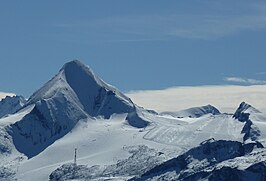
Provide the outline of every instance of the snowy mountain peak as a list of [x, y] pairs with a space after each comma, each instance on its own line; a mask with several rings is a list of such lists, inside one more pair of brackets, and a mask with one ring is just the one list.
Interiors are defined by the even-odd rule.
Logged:
[[62, 69], [66, 69], [64, 68], [69, 67], [76, 66], [84, 67], [87, 65], [85, 65], [80, 61], [76, 59], [73, 60], [68, 62], [64, 64]]
[[75, 76], [75, 78], [80, 78], [84, 76], [85, 75], [90, 77], [99, 83], [101, 82], [97, 76], [95, 76], [95, 75], [89, 66], [87, 66], [78, 60], [75, 60], [68, 62], [65, 64], [63, 66], [60, 71], [60, 72], [64, 72], [64, 74], [66, 77], [69, 76]]
[[195, 107], [183, 110], [176, 112], [163, 112], [160, 114], [165, 115], [170, 115], [174, 117], [186, 117], [197, 118], [202, 116], [208, 114], [216, 115], [221, 114], [219, 110], [213, 106], [211, 105], [205, 105], [207, 106]]
[[243, 119], [241, 118], [245, 115], [249, 115], [251, 113], [260, 113], [260, 111], [253, 107], [249, 104], [245, 102], [242, 102], [239, 106], [237, 110], [235, 112], [233, 116], [233, 118], [239, 119]]
[[[113, 91], [117, 91], [116, 88], [106, 83], [96, 75], [90, 67], [82, 63], [81, 61], [77, 60], [73, 60], [64, 64], [59, 73], [60, 74], [62, 79], [66, 80], [68, 84], [73, 84], [73, 81], [77, 81], [79, 83], [93, 83], [98, 85], [99, 86], [104, 87], [108, 89], [112, 89]], [[81, 86], [83, 85], [79, 85], [79, 89]]]
[[43, 99], [49, 99], [57, 96], [57, 94], [63, 93], [64, 95], [68, 95], [80, 106], [87, 112], [91, 115], [93, 111], [92, 106], [87, 104], [93, 103], [99, 94], [104, 94], [104, 92], [109, 94], [109, 95], [113, 94], [114, 95], [129, 106], [134, 107], [133, 102], [116, 88], [106, 83], [96, 75], [94, 73], [89, 67], [77, 60], [74, 60], [67, 63], [60, 69], [59, 73], [48, 82], [31, 96], [27, 104], [28, 105], [36, 102]]
[[247, 102], [242, 102], [239, 106], [238, 110], [242, 112], [247, 110], [247, 109], [251, 107], [252, 106], [246, 103]]
[[[126, 96], [113, 86], [109, 85], [97, 76], [94, 73], [90, 68], [77, 60], [73, 61], [69, 62], [64, 65], [60, 72], [64, 75], [65, 80], [70, 87], [75, 93], [77, 97], [83, 106], [86, 112], [93, 116], [99, 115], [104, 105], [100, 104], [109, 102], [108, 98], [113, 98], [118, 99], [124, 104], [128, 107], [134, 107], [133, 102]], [[108, 116], [104, 114], [104, 116], [108, 117], [115, 112], [110, 112]], [[127, 112], [129, 111], [124, 111]]]
[[128, 124], [134, 127], [143, 127], [147, 126], [147, 122], [138, 116], [138, 107], [127, 97], [116, 88], [106, 83], [93, 73], [91, 69], [77, 60], [75, 60], [65, 64], [59, 73], [33, 94], [28, 101], [25, 106], [34, 105], [33, 110], [21, 120], [13, 125], [13, 132], [20, 134], [12, 136], [17, 149], [29, 157], [33, 157], [42, 151], [56, 140], [68, 133], [76, 125], [79, 120], [99, 116], [109, 119], [111, 115], [127, 113], [127, 118], [126, 119]]
[[[260, 114], [260, 111], [259, 111], [250, 105], [244, 102], [242, 102], [239, 106], [235, 113], [234, 112], [233, 118], [234, 118], [241, 122], [245, 122], [245, 124], [241, 132], [242, 133], [244, 133], [243, 141], [251, 140], [252, 141], [257, 141], [261, 135], [261, 131], [254, 123], [255, 120], [255, 123], [257, 118], [253, 119], [255, 118], [251, 115], [255, 115]], [[262, 115], [262, 117], [258, 119], [264, 119]], [[254, 116], [256, 117], [258, 116]]]
[[12, 114], [18, 111], [26, 102], [25, 98], [21, 96], [6, 96], [5, 98], [0, 101], [0, 118], [5, 116], [9, 114]]

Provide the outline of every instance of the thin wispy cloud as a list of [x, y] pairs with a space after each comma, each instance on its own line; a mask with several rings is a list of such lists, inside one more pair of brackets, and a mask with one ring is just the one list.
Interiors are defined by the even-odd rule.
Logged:
[[225, 80], [223, 81], [238, 83], [253, 84], [266, 84], [266, 80], [260, 80], [246, 78], [248, 79], [245, 78], [237, 77], [227, 77], [223, 79]]
[[258, 3], [252, 6], [248, 3], [247, 4], [243, 3], [243, 7], [251, 9], [246, 13], [232, 14], [220, 13], [198, 14], [176, 14], [152, 15], [148, 14], [144, 15], [134, 15], [112, 16], [99, 19], [87, 20], [71, 23], [60, 23], [56, 24], [57, 27], [67, 29], [71, 29], [87, 36], [89, 36], [93, 31], [94, 37], [96, 31], [97, 33], [96, 38], [103, 39], [109, 38], [113, 41], [123, 42], [146, 41], [153, 41], [165, 39], [179, 38], [200, 39], [215, 39], [230, 35], [244, 31], [254, 31], [266, 29], [266, 3]]
[[266, 72], [260, 72], [258, 73], [256, 74], [258, 75], [266, 75]]
[[160, 39], [152, 38], [148, 39], [149, 38], [145, 39], [125, 39], [117, 40], [113, 39], [115, 40], [109, 40], [105, 42], [119, 42], [117, 43], [122, 42], [145, 42], [160, 41], [166, 41], [166, 39]]

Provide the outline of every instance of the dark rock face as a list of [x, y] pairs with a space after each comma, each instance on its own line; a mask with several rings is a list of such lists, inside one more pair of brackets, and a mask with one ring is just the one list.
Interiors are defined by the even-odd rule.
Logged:
[[[23, 153], [30, 158], [35, 156], [45, 149], [47, 147], [66, 134], [75, 126], [78, 120], [83, 119], [88, 116], [79, 110], [74, 105], [70, 104], [65, 105], [64, 102], [55, 104], [54, 100], [41, 101], [36, 104], [32, 111], [19, 121], [12, 125], [12, 134], [14, 144], [19, 152]], [[56, 107], [49, 106], [56, 104]], [[57, 108], [61, 110], [57, 112]]]
[[0, 128], [0, 155], [3, 154], [10, 154], [12, 151], [12, 138], [9, 133], [9, 129], [7, 128]]
[[[255, 147], [257, 148], [259, 144], [253, 143], [248, 144], [250, 145], [243, 145], [242, 143], [234, 141], [227, 141], [221, 140], [217, 141], [213, 140], [209, 140], [181, 155], [175, 158], [165, 162], [157, 166], [145, 173], [139, 178], [134, 178], [131, 180], [143, 180], [155, 178], [164, 178], [163, 175], [170, 172], [176, 172], [174, 180], [196, 180], [204, 178], [208, 178], [210, 180], [238, 180], [244, 176], [240, 171], [230, 167], [224, 167], [218, 170], [210, 169], [215, 167], [215, 165], [224, 161], [249, 154]], [[264, 169], [264, 165], [258, 168]], [[208, 167], [210, 171], [204, 171]], [[164, 179], [169, 179], [168, 177]]]
[[220, 169], [209, 171], [201, 171], [191, 175], [186, 178], [182, 179], [185, 181], [194, 180], [200, 180], [200, 179], [212, 181], [226, 181], [233, 180], [238, 181], [243, 180], [242, 177], [241, 171], [235, 168], [227, 167], [225, 166]]
[[8, 96], [6, 97], [0, 101], [0, 118], [4, 117], [9, 114], [13, 114], [17, 112], [17, 111], [23, 107], [26, 102], [25, 98], [21, 96], [16, 96], [10, 97], [12, 96]]
[[251, 106], [252, 105], [247, 104], [244, 102], [242, 102], [239, 106], [235, 113], [234, 112], [233, 118], [237, 119], [242, 122], [246, 122], [247, 121], [249, 117], [249, 113], [245, 113], [245, 111], [249, 109]]
[[238, 121], [245, 122], [245, 124], [241, 132], [242, 133], [244, 133], [243, 142], [244, 142], [249, 139], [250, 139], [253, 141], [257, 141], [258, 138], [261, 134], [259, 129], [253, 124], [252, 120], [250, 120], [250, 113], [246, 112], [249, 110], [247, 109], [252, 109], [253, 112], [260, 112], [254, 108], [250, 105], [244, 102], [242, 102], [239, 107], [236, 111], [233, 116], [233, 118], [237, 119]]
[[218, 169], [215, 169], [211, 171], [202, 171], [194, 174], [183, 180], [197, 180], [202, 179], [212, 181], [226, 181], [230, 180], [243, 181], [257, 180], [264, 181], [266, 180], [266, 169], [265, 162], [260, 162], [252, 165], [246, 169], [244, 170], [239, 170], [238, 168], [234, 168], [226, 166], [222, 167]]
[[12, 125], [12, 135], [16, 148], [30, 158], [38, 154], [55, 141], [68, 133], [76, 125], [79, 120], [94, 117], [101, 116], [107, 119], [113, 114], [128, 113], [127, 121], [131, 126], [141, 128], [146, 126], [149, 124], [138, 116], [136, 105], [127, 97], [117, 89], [109, 85], [95, 75], [90, 68], [76, 60], [65, 64], [58, 74], [49, 81], [32, 95], [23, 107], [34, 106], [31, 112], [19, 121]]
[[249, 137], [252, 141], [256, 141], [261, 134], [260, 135], [260, 130], [253, 124], [251, 120], [248, 119], [241, 132], [242, 133], [244, 133], [243, 141], [245, 141], [249, 139]]
[[247, 168], [246, 171], [248, 172], [255, 173], [253, 174], [258, 176], [257, 177], [261, 178], [258, 180], [263, 180], [265, 181], [266, 179], [266, 162], [260, 162], [258, 163], [257, 163]]
[[134, 103], [127, 97], [120, 92], [120, 91], [113, 87], [108, 85], [95, 75], [91, 69], [84, 65], [80, 62], [76, 60], [77, 61], [72, 61], [64, 65], [63, 69], [65, 77], [67, 83], [70, 87], [75, 93], [79, 101], [83, 106], [85, 112], [86, 112], [91, 116], [96, 116], [100, 115], [106, 117], [104, 118], [108, 118], [114, 113], [127, 113], [132, 111], [134, 107]]

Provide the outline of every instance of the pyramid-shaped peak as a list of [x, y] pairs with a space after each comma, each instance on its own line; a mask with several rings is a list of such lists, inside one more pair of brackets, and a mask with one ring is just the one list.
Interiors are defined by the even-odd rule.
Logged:
[[253, 112], [261, 112], [255, 108], [251, 105], [245, 102], [242, 102], [239, 106], [237, 110], [237, 111], [241, 112], [245, 112], [245, 111], [249, 110]]
[[82, 63], [82, 62], [78, 60], [75, 60], [65, 63], [61, 70], [62, 71], [64, 71], [64, 74], [68, 76], [70, 74], [72, 75], [70, 76], [80, 75], [80, 73], [82, 73], [94, 78], [96, 78], [96, 77], [93, 72], [91, 68], [88, 66]]
[[63, 69], [72, 68], [78, 68], [76, 67], [81, 68], [88, 68], [88, 66], [84, 64], [80, 61], [75, 59], [76, 60], [73, 60], [64, 64]]
[[239, 106], [235, 112], [233, 116], [234, 118], [239, 119], [239, 117], [240, 117], [244, 114], [257, 113], [261, 112], [260, 111], [253, 107], [249, 104], [245, 102], [242, 102]]
[[68, 62], [63, 66], [58, 75], [62, 77], [71, 88], [78, 94], [82, 92], [86, 98], [85, 94], [90, 93], [88, 92], [93, 92], [94, 89], [98, 91], [99, 88], [105, 89], [107, 91], [111, 91], [115, 93], [119, 96], [125, 98], [123, 99], [129, 100], [126, 96], [122, 94], [119, 90], [103, 81], [103, 80], [96, 75], [90, 67], [82, 63], [82, 62], [78, 60], [75, 60]]
[[[92, 116], [99, 115], [108, 115], [107, 117], [111, 115], [111, 113], [123, 112], [127, 112], [127, 110], [134, 108], [134, 103], [126, 96], [116, 88], [106, 83], [94, 73], [89, 67], [78, 60], [75, 60], [68, 62], [64, 65], [56, 76], [55, 76], [41, 88], [32, 95], [27, 103], [27, 105], [36, 103], [37, 101], [46, 100], [57, 100], [61, 101], [67, 97], [81, 107], [81, 109], [88, 113], [88, 114]], [[115, 104], [110, 106], [109, 104]]]
[[250, 109], [251, 105], [245, 102], [242, 102], [239, 106], [237, 110], [242, 111], [240, 112], [246, 111], [249, 107]]
[[66, 63], [65, 62], [65, 66], [68, 65], [74, 64], [79, 65], [84, 65], [82, 62], [76, 59], [73, 60]]

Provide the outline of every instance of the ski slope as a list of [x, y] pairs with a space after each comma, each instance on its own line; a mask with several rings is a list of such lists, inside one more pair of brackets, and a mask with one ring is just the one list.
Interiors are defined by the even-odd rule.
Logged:
[[199, 118], [185, 118], [181, 119], [159, 116], [146, 112], [142, 116], [149, 121], [153, 121], [149, 127], [140, 129], [132, 127], [125, 122], [126, 114], [113, 115], [109, 120], [101, 118], [94, 119], [80, 120], [74, 129], [65, 136], [54, 143], [38, 155], [28, 160], [21, 162], [16, 178], [19, 180], [47, 180], [51, 172], [62, 165], [68, 163], [73, 163], [74, 155], [74, 149], [78, 148], [78, 164], [91, 166], [96, 165], [107, 165], [114, 164], [119, 160], [127, 158], [130, 154], [124, 149], [129, 146], [144, 145], [157, 150], [165, 154], [165, 159], [168, 159], [185, 151], [196, 146], [203, 141], [210, 138], [221, 139], [227, 139], [241, 141], [243, 136], [240, 132], [244, 124], [233, 119], [228, 115], [215, 115], [208, 114]]
[[22, 163], [18, 169], [17, 180], [47, 180], [50, 173], [57, 168], [66, 163], [72, 163], [74, 156], [74, 149], [78, 148], [78, 158], [77, 160], [78, 164], [95, 165], [107, 165], [115, 163], [120, 159], [125, 158], [130, 155], [125, 151], [125, 147], [130, 146], [143, 145], [148, 145], [154, 148], [163, 150], [165, 146], [164, 144], [159, 144], [143, 139], [144, 135], [150, 130], [139, 129], [132, 127], [125, 123], [126, 114], [122, 114], [118, 115], [114, 115], [108, 120], [102, 118], [94, 119], [80, 120], [74, 129], [65, 136], [57, 141], [52, 145], [38, 155]]
[[74, 151], [77, 147], [77, 161], [83, 178], [93, 178], [97, 172], [99, 177], [117, 180], [119, 176], [123, 180], [143, 173], [161, 163], [184, 153], [191, 149], [195, 148], [208, 140], [224, 140], [237, 141], [238, 145], [250, 143], [266, 147], [266, 115], [244, 102], [240, 104], [234, 115], [226, 114], [221, 114], [219, 110], [210, 105], [174, 112], [166, 112], [158, 114], [154, 111], [144, 109], [133, 103], [131, 99], [114, 87], [106, 83], [93, 73], [91, 69], [79, 61], [75, 60], [65, 64], [61, 70], [49, 81], [32, 95], [23, 106], [14, 114], [0, 119], [0, 180], [18, 180], [37, 181], [48, 180], [50, 174], [60, 172], [63, 168], [71, 169], [74, 158]]
[[[153, 141], [164, 144], [173, 145], [186, 148], [193, 146], [197, 146], [201, 141], [206, 140], [210, 138], [229, 140], [242, 141], [243, 137], [241, 134], [241, 131], [245, 123], [242, 123], [233, 119], [231, 115], [222, 114], [218, 115], [207, 114], [199, 118], [188, 118], [190, 117], [184, 118], [174, 119], [166, 118], [155, 121], [156, 127], [147, 133], [144, 137], [145, 139]], [[156, 120], [156, 118], [153, 119]]]
[[[78, 149], [78, 157], [77, 161], [79, 165], [85, 165], [89, 167], [95, 165], [103, 166], [108, 165], [115, 164], [120, 160], [127, 159], [130, 155], [127, 149], [129, 147], [136, 147], [139, 145], [144, 145], [159, 152], [164, 154], [163, 160], [167, 160], [183, 153], [192, 148], [196, 147], [202, 142], [211, 138], [218, 140], [228, 140], [242, 142], [244, 134], [242, 132], [245, 123], [233, 118], [232, 115], [224, 114], [214, 115], [210, 113], [195, 118], [189, 117], [178, 118], [171, 115], [163, 115], [143, 110], [139, 115], [144, 120], [149, 121], [149, 126], [142, 128], [137, 128], [132, 126], [126, 121], [127, 113], [121, 114], [114, 114], [108, 119], [99, 116], [79, 120], [75, 127], [71, 131], [61, 138], [56, 141], [39, 154], [32, 158], [28, 159], [22, 154], [18, 152], [13, 144], [11, 139], [9, 144], [12, 150], [11, 154], [5, 156], [2, 166], [5, 165], [16, 173], [15, 178], [19, 180], [48, 180], [50, 174], [55, 170], [65, 164], [73, 163], [74, 157], [74, 148]], [[0, 124], [1, 128], [6, 128], [20, 120], [32, 110], [35, 106], [29, 106], [17, 113], [8, 117], [0, 119]], [[259, 127], [261, 135], [260, 140], [264, 141], [266, 132], [265, 115], [259, 112], [250, 112], [250, 118], [257, 127]]]

